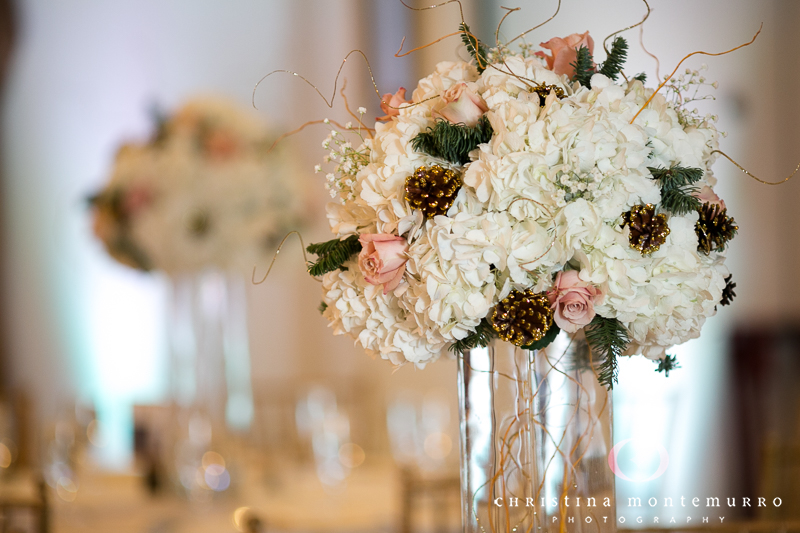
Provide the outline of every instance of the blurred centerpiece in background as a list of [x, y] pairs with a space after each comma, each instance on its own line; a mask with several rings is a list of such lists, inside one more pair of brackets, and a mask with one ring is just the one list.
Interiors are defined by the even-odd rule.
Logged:
[[[138, 449], [152, 487], [158, 487], [159, 464], [164, 463], [174, 482], [195, 498], [228, 489], [232, 482], [222, 456], [228, 430], [248, 430], [253, 416], [245, 285], [245, 275], [274, 252], [282, 236], [302, 222], [302, 204], [292, 160], [283, 147], [271, 151], [275, 138], [263, 122], [224, 99], [206, 98], [190, 101], [170, 117], [156, 113], [155, 131], [145, 144], [125, 143], [118, 151], [108, 184], [91, 198], [94, 231], [114, 259], [135, 269], [167, 273], [171, 286], [167, 323], [170, 346], [170, 375], [171, 425], [153, 424], [138, 427], [137, 438], [148, 442]], [[160, 428], [163, 434], [146, 436]], [[209, 457], [217, 458], [210, 470]]]

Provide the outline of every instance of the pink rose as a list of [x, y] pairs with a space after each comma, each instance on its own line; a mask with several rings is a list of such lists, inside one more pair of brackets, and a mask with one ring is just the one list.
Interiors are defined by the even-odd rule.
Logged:
[[377, 118], [378, 121], [388, 121], [393, 117], [399, 115], [399, 107], [403, 104], [411, 103], [405, 97], [406, 90], [404, 87], [400, 87], [394, 95], [387, 93], [382, 96], [380, 108], [385, 114], [385, 116]]
[[359, 242], [363, 245], [358, 257], [358, 266], [366, 281], [374, 285], [382, 285], [384, 294], [396, 288], [399, 284], [405, 271], [405, 265], [407, 261], [406, 254], [408, 246], [405, 238], [388, 234], [364, 234], [359, 236]]
[[589, 324], [595, 316], [594, 306], [601, 296], [600, 290], [590, 284], [579, 279], [577, 271], [572, 270], [558, 272], [553, 287], [547, 294], [549, 300], [554, 311], [554, 319], [556, 323], [562, 330], [572, 333]]
[[721, 211], [726, 208], [724, 200], [720, 199], [718, 195], [714, 192], [712, 188], [708, 186], [704, 186], [697, 192], [693, 195], [703, 204], [708, 203], [719, 207]]
[[440, 116], [450, 122], [456, 124], [462, 123], [470, 127], [475, 126], [483, 115], [489, 109], [482, 98], [469, 89], [466, 83], [461, 82], [452, 86], [442, 94], [442, 98], [446, 105], [433, 116]]
[[545, 59], [549, 69], [553, 70], [557, 75], [567, 74], [570, 78], [575, 75], [575, 70], [571, 63], [575, 63], [577, 59], [577, 50], [582, 47], [586, 47], [592, 54], [594, 43], [588, 31], [582, 34], [572, 34], [564, 38], [557, 37], [539, 45], [549, 50], [552, 55], [548, 56], [543, 52], [537, 52], [535, 55]]

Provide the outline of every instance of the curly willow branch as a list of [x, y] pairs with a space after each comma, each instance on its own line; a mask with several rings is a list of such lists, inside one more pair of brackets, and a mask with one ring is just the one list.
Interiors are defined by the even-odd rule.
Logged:
[[644, 44], [643, 39], [643, 33], [644, 29], [643, 25], [640, 26], [639, 39], [640, 45], [643, 51], [648, 55], [654, 59], [656, 63], [656, 79], [659, 80], [661, 79], [660, 74], [660, 61], [657, 56], [652, 53], [648, 51]]
[[[532, 27], [506, 43], [508, 45], [519, 39], [523, 37], [529, 33], [543, 26], [551, 21], [556, 17], [560, 10], [561, 4], [561, 0], [558, 0], [557, 8], [554, 14], [550, 18], [536, 26]], [[498, 34], [499, 32], [499, 26], [498, 28]]]
[[[257, 267], [254, 266], [251, 280], [253, 284], [258, 285], [265, 282], [271, 271], [283, 246], [289, 237], [294, 234], [297, 235], [302, 247], [302, 252], [306, 269], [309, 262], [307, 257], [305, 244], [302, 236], [298, 231], [294, 230], [286, 234], [279, 245], [270, 263], [270, 265], [265, 275], [260, 281], [256, 281], [255, 275]], [[317, 281], [321, 283], [321, 280], [314, 278]]]
[[609, 35], [604, 39], [603, 44], [604, 49], [606, 52], [606, 54], [609, 54], [609, 50], [607, 46], [607, 42], [610, 38], [623, 32], [634, 28], [643, 25], [644, 23], [649, 17], [651, 13], [651, 9], [647, 1], [648, 0], [642, 0], [647, 8], [647, 12], [641, 21], [637, 23], [617, 31]]
[[744, 173], [748, 176], [757, 181], [763, 184], [768, 185], [779, 185], [784, 183], [788, 181], [797, 174], [800, 169], [800, 162], [797, 166], [793, 172], [789, 176], [782, 180], [777, 182], [769, 182], [761, 179], [751, 173], [730, 157], [722, 151], [718, 150], [713, 150], [710, 154], [718, 153], [727, 159], [737, 167]]
[[633, 117], [630, 122], [631, 125], [639, 115], [649, 104], [660, 90], [675, 73], [683, 62], [690, 57], [696, 55], [719, 56], [724, 55], [753, 44], [763, 28], [763, 22], [759, 28], [759, 29], [750, 41], [724, 52], [716, 53], [710, 53], [702, 51], [693, 52], [685, 56], [678, 64], [669, 76], [666, 76], [665, 78], [638, 112]]

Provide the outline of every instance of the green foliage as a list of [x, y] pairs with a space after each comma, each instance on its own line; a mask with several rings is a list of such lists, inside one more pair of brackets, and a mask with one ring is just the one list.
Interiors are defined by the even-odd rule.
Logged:
[[472, 34], [470, 28], [466, 23], [462, 22], [459, 26], [459, 30], [462, 32], [462, 42], [466, 47], [471, 56], [475, 59], [478, 72], [482, 73], [488, 65], [487, 54], [486, 50], [482, 43]]
[[658, 359], [658, 365], [655, 372], [663, 372], [667, 378], [669, 376], [669, 372], [673, 370], [681, 368], [675, 356], [667, 355], [662, 359]]
[[592, 76], [595, 72], [592, 55], [587, 47], [583, 46], [577, 51], [576, 62], [569, 64], [575, 68], [575, 73], [571, 81], [576, 81], [585, 87], [590, 88], [590, 81]]
[[493, 130], [487, 117], [483, 115], [476, 126], [470, 127], [460, 124], [453, 124], [445, 120], [437, 120], [434, 126], [419, 134], [412, 140], [412, 145], [415, 150], [446, 160], [452, 163], [462, 165], [469, 162], [469, 153], [479, 145], [491, 141]]
[[684, 215], [701, 207], [700, 201], [692, 195], [698, 190], [693, 185], [703, 177], [703, 170], [696, 168], [689, 168], [677, 166], [673, 166], [668, 169], [648, 167], [648, 169], [661, 188], [661, 207], [675, 215]]
[[317, 261], [310, 264], [308, 270], [311, 275], [316, 277], [335, 270], [342, 268], [342, 264], [356, 254], [360, 252], [362, 247], [358, 239], [358, 235], [353, 235], [343, 240], [335, 239], [321, 243], [311, 244], [307, 247], [307, 251], [318, 256]]
[[616, 37], [613, 42], [611, 49], [608, 54], [608, 56], [598, 72], [614, 80], [616, 80], [624, 65], [627, 58], [628, 45], [625, 39], [621, 37]]
[[647, 76], [646, 75], [644, 72], [642, 72], [633, 77], [634, 80], [637, 80], [643, 83], [643, 85], [646, 81]]
[[531, 350], [538, 350], [542, 349], [546, 347], [553, 342], [561, 330], [554, 321], [549, 329], [542, 338], [538, 341], [526, 346], [521, 347], [524, 349]]
[[478, 325], [473, 333], [462, 339], [455, 342], [449, 349], [456, 355], [477, 347], [486, 347], [489, 343], [497, 334], [487, 319], [484, 318]]
[[590, 324], [584, 329], [587, 342], [591, 348], [592, 354], [596, 356], [595, 360], [599, 362], [598, 373], [598, 381], [610, 390], [617, 381], [618, 369], [617, 359], [625, 350], [630, 341], [629, 335], [626, 329], [618, 319], [610, 319], [596, 315]]
[[320, 314], [323, 314], [326, 310], [328, 308], [328, 304], [324, 302], [321, 302], [318, 308]]

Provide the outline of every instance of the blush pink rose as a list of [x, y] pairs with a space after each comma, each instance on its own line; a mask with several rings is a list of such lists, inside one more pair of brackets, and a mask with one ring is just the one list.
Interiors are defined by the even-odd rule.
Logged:
[[546, 294], [554, 311], [554, 320], [561, 329], [567, 332], [574, 333], [591, 322], [595, 315], [594, 306], [601, 296], [600, 290], [590, 284], [579, 279], [577, 271], [572, 270], [559, 272], [556, 277], [553, 288]]
[[487, 105], [481, 97], [473, 92], [463, 81], [452, 86], [442, 94], [442, 98], [446, 105], [433, 115], [439, 116], [452, 123], [457, 124], [461, 123], [470, 127], [475, 126], [483, 115], [488, 109]]
[[403, 104], [407, 104], [411, 102], [405, 99], [406, 90], [404, 87], [400, 87], [394, 95], [387, 93], [382, 96], [380, 105], [381, 109], [385, 114], [385, 116], [376, 118], [379, 121], [388, 121], [393, 117], [399, 115], [399, 107]]
[[721, 210], [726, 208], [724, 200], [720, 199], [720, 197], [714, 192], [712, 188], [708, 186], [704, 186], [698, 191], [694, 195], [702, 204], [708, 203], [719, 207]]
[[366, 281], [374, 285], [382, 285], [384, 294], [396, 288], [399, 284], [405, 271], [405, 265], [407, 261], [406, 253], [409, 246], [405, 238], [388, 234], [364, 234], [359, 237], [359, 242], [363, 245], [358, 257], [358, 266]]
[[575, 73], [575, 69], [571, 64], [575, 63], [577, 59], [577, 50], [583, 47], [589, 48], [590, 55], [593, 51], [594, 43], [588, 31], [582, 34], [572, 34], [564, 38], [557, 37], [539, 45], [551, 51], [550, 57], [543, 52], [538, 52], [534, 55], [544, 58], [549, 69], [553, 70], [558, 75], [566, 74], [571, 78]]

